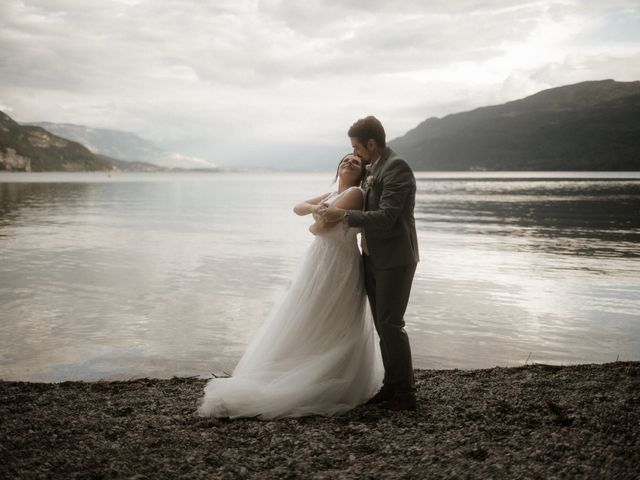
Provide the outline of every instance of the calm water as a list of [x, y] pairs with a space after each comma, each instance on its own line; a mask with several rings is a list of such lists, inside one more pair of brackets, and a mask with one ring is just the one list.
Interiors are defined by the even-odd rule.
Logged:
[[[0, 174], [0, 379], [43, 380], [160, 377], [230, 372], [271, 305], [282, 293], [313, 237], [305, 230], [310, 220], [293, 215], [292, 204], [330, 189], [331, 174], [182, 174]], [[560, 364], [640, 359], [640, 173], [630, 174], [432, 174], [419, 173], [416, 215], [422, 260], [418, 268], [406, 318], [417, 368], [465, 368], [520, 365], [527, 361]]]

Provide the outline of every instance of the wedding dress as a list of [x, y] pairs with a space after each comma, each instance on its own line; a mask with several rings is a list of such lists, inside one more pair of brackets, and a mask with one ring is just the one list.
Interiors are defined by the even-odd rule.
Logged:
[[[364, 286], [362, 263], [356, 240], [357, 229], [345, 229], [339, 223], [329, 231], [316, 235], [288, 289], [269, 314], [229, 378], [214, 378], [207, 383], [204, 396], [198, 411], [201, 416], [228, 417], [258, 417], [265, 419], [311, 415], [331, 415], [343, 413], [363, 403], [377, 392], [382, 383], [383, 370], [377, 339], [367, 304]], [[340, 194], [333, 192], [323, 203], [332, 205], [347, 191]]]

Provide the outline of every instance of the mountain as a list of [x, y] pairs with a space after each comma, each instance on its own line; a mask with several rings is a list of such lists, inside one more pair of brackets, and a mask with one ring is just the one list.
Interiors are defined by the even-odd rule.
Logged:
[[187, 169], [200, 168], [215, 168], [212, 164], [204, 160], [175, 153], [167, 152], [148, 141], [132, 133], [118, 130], [103, 129], [65, 123], [38, 122], [29, 124], [41, 127], [59, 136], [73, 140], [86, 146], [92, 152], [125, 161], [133, 161], [149, 163], [168, 168], [183, 168]]
[[39, 127], [24, 127], [20, 125], [4, 113], [0, 111], [0, 168], [7, 170], [42, 171], [80, 171], [109, 170], [113, 168], [108, 160], [98, 157], [83, 146], [52, 134]]
[[389, 142], [390, 146], [405, 157], [415, 170], [440, 170], [451, 171], [474, 170], [551, 170], [640, 171], [640, 82], [618, 82], [611, 80], [586, 82], [545, 90], [525, 98], [500, 105], [479, 108], [472, 111], [449, 115], [442, 118], [429, 118], [403, 136]]
[[138, 162], [124, 162], [94, 153], [81, 144], [53, 134], [41, 127], [35, 126], [23, 126], [14, 121], [11, 117], [0, 111], [0, 170], [35, 171], [109, 171], [116, 170], [139, 171], [156, 171], [161, 169], [157, 166]]

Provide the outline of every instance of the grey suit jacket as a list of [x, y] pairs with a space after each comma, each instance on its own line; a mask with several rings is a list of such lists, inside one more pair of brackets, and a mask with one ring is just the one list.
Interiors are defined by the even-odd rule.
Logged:
[[370, 260], [376, 268], [385, 269], [416, 263], [420, 261], [414, 215], [416, 184], [411, 167], [387, 146], [369, 174], [373, 181], [366, 188], [364, 211], [350, 210], [347, 215], [347, 221], [350, 226], [363, 228]]

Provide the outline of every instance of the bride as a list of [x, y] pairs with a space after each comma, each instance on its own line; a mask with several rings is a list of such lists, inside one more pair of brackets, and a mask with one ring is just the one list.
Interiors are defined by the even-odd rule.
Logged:
[[363, 191], [358, 186], [366, 173], [361, 158], [348, 154], [339, 163], [337, 173], [337, 190], [296, 205], [293, 211], [299, 215], [312, 214], [316, 220], [309, 229], [316, 235], [288, 290], [271, 311], [229, 378], [213, 378], [206, 384], [204, 397], [198, 411], [201, 416], [228, 417], [257, 417], [265, 419], [311, 415], [331, 415], [343, 413], [365, 402], [377, 392], [382, 384], [383, 370], [373, 326], [366, 302], [361, 259], [356, 240], [357, 229], [345, 230], [341, 223], [330, 225], [324, 223], [315, 216], [323, 204], [346, 209], [363, 209], [364, 200]]

